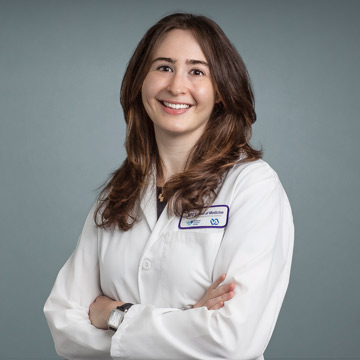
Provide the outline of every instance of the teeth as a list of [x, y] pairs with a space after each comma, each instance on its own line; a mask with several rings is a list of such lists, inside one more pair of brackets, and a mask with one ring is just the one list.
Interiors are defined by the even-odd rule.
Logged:
[[163, 104], [167, 107], [174, 109], [185, 109], [190, 107], [190, 105], [184, 104], [174, 104], [163, 101]]

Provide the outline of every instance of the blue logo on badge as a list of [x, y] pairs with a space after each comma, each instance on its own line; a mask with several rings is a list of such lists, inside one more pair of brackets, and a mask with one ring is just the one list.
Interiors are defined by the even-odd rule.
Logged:
[[189, 221], [189, 220], [186, 222], [188, 226], [191, 226], [193, 223], [193, 221]]
[[218, 218], [212, 218], [210, 221], [211, 225], [214, 225], [215, 226], [219, 224], [219, 222]]

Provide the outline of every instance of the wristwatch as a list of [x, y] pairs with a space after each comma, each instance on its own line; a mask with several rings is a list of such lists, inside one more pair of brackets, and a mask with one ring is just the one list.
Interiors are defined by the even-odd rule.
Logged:
[[122, 322], [126, 313], [128, 310], [133, 304], [129, 303], [126, 303], [113, 309], [110, 314], [107, 325], [109, 330], [116, 331]]

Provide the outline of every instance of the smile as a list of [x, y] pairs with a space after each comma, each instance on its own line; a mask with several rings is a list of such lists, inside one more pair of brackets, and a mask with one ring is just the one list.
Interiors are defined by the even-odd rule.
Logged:
[[169, 108], [178, 110], [181, 109], [186, 109], [190, 108], [190, 105], [186, 104], [178, 104], [170, 103], [165, 101], [161, 101], [161, 103], [165, 106]]

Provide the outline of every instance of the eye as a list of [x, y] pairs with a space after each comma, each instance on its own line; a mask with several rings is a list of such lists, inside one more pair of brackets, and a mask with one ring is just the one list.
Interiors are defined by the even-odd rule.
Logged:
[[203, 70], [198, 69], [192, 69], [190, 73], [193, 75], [198, 76], [202, 76], [206, 74], [202, 71]]
[[164, 72], [170, 72], [172, 71], [171, 67], [170, 67], [167, 65], [162, 65], [158, 67], [157, 66], [157, 70]]

